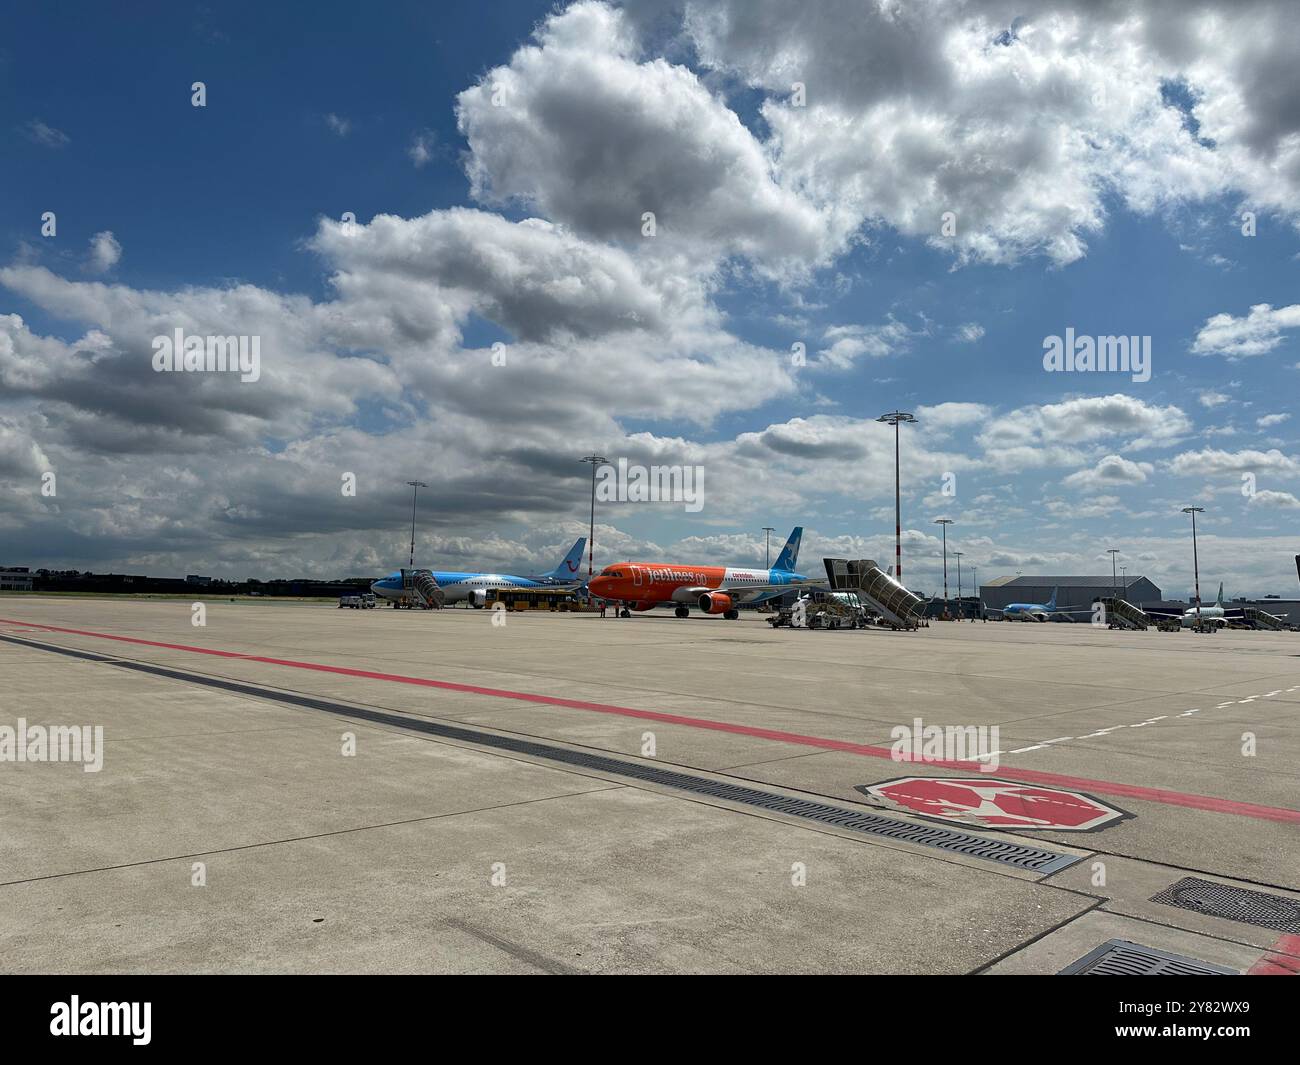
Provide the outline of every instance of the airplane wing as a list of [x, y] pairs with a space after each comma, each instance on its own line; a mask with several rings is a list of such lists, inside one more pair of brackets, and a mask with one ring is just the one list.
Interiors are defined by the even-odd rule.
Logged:
[[687, 589], [694, 598], [705, 592], [713, 592], [730, 596], [734, 599], [744, 601], [750, 596], [779, 595], [791, 591], [814, 587], [825, 589], [825, 585], [816, 585], [800, 583], [787, 585], [729, 586], [721, 586], [715, 589], [702, 587]]
[[1179, 619], [1183, 616], [1183, 612], [1177, 609], [1163, 608], [1139, 608], [1150, 617], [1167, 620]]

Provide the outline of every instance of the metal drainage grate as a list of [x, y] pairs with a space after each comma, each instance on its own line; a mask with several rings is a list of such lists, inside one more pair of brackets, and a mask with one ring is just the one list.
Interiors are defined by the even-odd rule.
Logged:
[[1285, 933], [1300, 934], [1300, 901], [1188, 876], [1151, 898], [1152, 901], [1249, 924]]
[[1119, 939], [1113, 939], [1101, 945], [1060, 971], [1057, 975], [1239, 975], [1235, 970]]
[[852, 831], [992, 861], [1043, 874], [1053, 873], [1082, 860], [1080, 856], [934, 826], [918, 825], [874, 814], [626, 760], [418, 717], [408, 716], [197, 674], [30, 641], [0, 636], [0, 640], [76, 657], [102, 661], [126, 669], [429, 735], [542, 759], [592, 771], [626, 777]]

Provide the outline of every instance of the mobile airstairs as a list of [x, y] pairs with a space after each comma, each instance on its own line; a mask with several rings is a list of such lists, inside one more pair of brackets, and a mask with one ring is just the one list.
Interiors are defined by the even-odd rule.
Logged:
[[919, 627], [924, 605], [923, 600], [881, 569], [874, 560], [851, 560], [825, 558], [824, 562], [830, 587], [833, 591], [855, 593], [862, 604], [878, 612], [889, 626], [896, 629], [915, 629]]
[[1144, 631], [1155, 623], [1153, 618], [1137, 607], [1122, 598], [1112, 597], [1103, 597], [1097, 601], [1104, 607], [1106, 619], [1109, 627]]
[[403, 590], [409, 592], [412, 598], [425, 609], [441, 609], [445, 601], [445, 594], [429, 570], [403, 568], [401, 572]]
[[1286, 622], [1281, 618], [1258, 608], [1244, 607], [1242, 611], [1243, 615], [1243, 621], [1255, 629], [1280, 631], [1287, 628]]

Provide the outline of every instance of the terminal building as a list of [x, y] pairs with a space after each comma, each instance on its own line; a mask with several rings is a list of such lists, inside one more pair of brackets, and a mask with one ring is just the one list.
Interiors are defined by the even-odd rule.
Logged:
[[1000, 610], [1013, 603], [1048, 603], [1055, 588], [1057, 595], [1056, 605], [1059, 609], [1088, 608], [1095, 600], [1116, 595], [1136, 606], [1146, 603], [1157, 603], [1163, 599], [1161, 589], [1143, 576], [1118, 576], [1114, 578], [1107, 574], [1102, 576], [1003, 576], [980, 585], [980, 597], [985, 607]]
[[11, 591], [31, 591], [33, 587], [32, 575], [27, 567], [0, 567], [0, 590]]

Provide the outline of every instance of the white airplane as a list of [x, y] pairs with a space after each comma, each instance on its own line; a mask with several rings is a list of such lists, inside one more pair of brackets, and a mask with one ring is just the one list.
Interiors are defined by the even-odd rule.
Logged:
[[[1192, 628], [1199, 624], [1212, 627], [1220, 628], [1228, 626], [1232, 619], [1223, 605], [1223, 583], [1219, 587], [1218, 595], [1215, 605], [1201, 605], [1199, 609], [1195, 606], [1188, 608], [1182, 615], [1179, 622], [1183, 628]], [[1238, 609], [1235, 613], [1235, 619], [1240, 619], [1243, 613]]]

